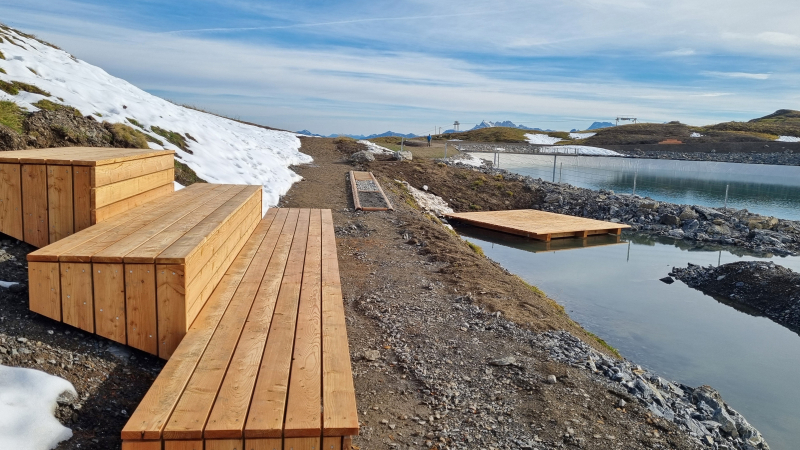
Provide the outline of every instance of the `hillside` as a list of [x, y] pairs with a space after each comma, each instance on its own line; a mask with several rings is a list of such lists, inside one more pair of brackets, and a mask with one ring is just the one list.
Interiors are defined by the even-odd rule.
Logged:
[[311, 162], [311, 158], [299, 152], [300, 141], [293, 133], [252, 125], [170, 103], [77, 58], [51, 44], [0, 24], [0, 148], [33, 148], [57, 145], [79, 145], [162, 148], [175, 150], [177, 158], [207, 182], [263, 185], [265, 207], [277, 204], [280, 196], [300, 177], [289, 169], [290, 165]]

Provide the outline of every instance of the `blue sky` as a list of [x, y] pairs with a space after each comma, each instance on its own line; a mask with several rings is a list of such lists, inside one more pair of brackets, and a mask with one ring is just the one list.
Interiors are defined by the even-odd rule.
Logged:
[[0, 1], [0, 21], [50, 41], [78, 57], [161, 97], [245, 120], [291, 130], [307, 129], [320, 133], [377, 133], [388, 130], [424, 134], [457, 121], [470, 126], [483, 120], [509, 120], [531, 126], [556, 129], [586, 128], [592, 122], [627, 115], [654, 122], [676, 120], [697, 125], [730, 120], [748, 120], [783, 108], [800, 109], [800, 1], [685, 0], [457, 1], [213, 1], [77, 1], [27, 0], [23, 2]]

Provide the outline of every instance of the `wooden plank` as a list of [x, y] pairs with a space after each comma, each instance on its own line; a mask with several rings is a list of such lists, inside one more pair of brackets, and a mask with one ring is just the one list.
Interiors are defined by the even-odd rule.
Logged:
[[205, 440], [205, 450], [243, 450], [243, 439], [228, 439], [218, 440]]
[[389, 199], [386, 195], [377, 179], [372, 172], [369, 172], [369, 175], [377, 187], [377, 188], [388, 208], [388, 210], [392, 210], [393, 211], [394, 209]]
[[61, 321], [61, 303], [60, 282], [59, 263], [28, 262], [29, 284], [29, 310], [58, 321]]
[[92, 225], [91, 192], [92, 187], [90, 169], [82, 166], [71, 166], [73, 170], [73, 184], [74, 224], [74, 231], [78, 232]]
[[146, 204], [159, 198], [170, 194], [174, 192], [174, 183], [170, 183], [142, 193], [133, 196], [117, 202], [97, 209], [91, 209], [91, 220], [92, 224], [100, 223], [135, 208]]
[[322, 450], [342, 450], [342, 437], [323, 437]]
[[165, 203], [179, 203], [186, 197], [194, 195], [196, 185], [192, 185], [167, 197], [160, 198], [138, 208], [130, 213], [132, 215], [123, 215], [96, 225], [92, 226], [88, 229], [72, 235], [46, 247], [29, 253], [27, 257], [28, 261], [37, 261], [41, 262], [52, 261], [58, 261], [59, 256], [80, 247], [106, 233], [113, 231], [117, 227], [126, 225], [129, 221], [131, 216], [137, 216], [150, 213], [154, 209], [162, 207]]
[[60, 263], [61, 282], [62, 322], [92, 333], [94, 332], [94, 309], [93, 300], [91, 264], [85, 263]]
[[322, 392], [323, 408], [323, 436], [357, 435], [359, 430], [353, 380], [341, 287], [332, 215], [330, 210], [322, 210], [322, 217], [322, 329], [322, 348], [323, 368], [322, 378], [323, 388]]
[[162, 443], [159, 439], [158, 441], [123, 441], [122, 446], [122, 450], [162, 450]]
[[23, 240], [23, 228], [22, 193], [20, 166], [19, 164], [0, 164], [0, 232], [4, 233], [16, 239]]
[[322, 389], [321, 382], [322, 378], [321, 325], [321, 211], [316, 209], [311, 211], [311, 217], [308, 234], [297, 321], [284, 428], [284, 437], [308, 437], [321, 435], [321, 416], [320, 412]]
[[351, 188], [354, 204], [354, 209], [359, 211], [363, 207], [361, 206], [356, 183], [356, 177], [354, 171], [350, 171], [350, 176], [349, 176], [351, 184]]
[[126, 344], [126, 313], [124, 268], [122, 264], [92, 264], [94, 309], [96, 334], [122, 344]]
[[173, 150], [165, 150], [118, 148], [82, 147], [66, 147], [54, 149], [44, 158], [40, 155], [32, 154], [24, 155], [20, 157], [20, 162], [27, 163], [69, 165], [94, 166], [117, 163], [156, 156], [166, 154], [174, 154]]
[[72, 160], [78, 158], [88, 158], [107, 153], [108, 149], [93, 147], [63, 147], [37, 150], [20, 151], [18, 157], [18, 161], [23, 164], [30, 164], [45, 165], [49, 164], [68, 165], [72, 165]]
[[[156, 269], [156, 297], [158, 340], [158, 356], [168, 360], [185, 335], [189, 325], [186, 320], [185, 307], [185, 281], [183, 265], [153, 265]], [[177, 439], [190, 439], [193, 437], [177, 437]]]
[[48, 189], [47, 198], [48, 203], [49, 237], [49, 243], [55, 242], [74, 233], [73, 198], [73, 175], [71, 166], [61, 166], [47, 165], [47, 185]]
[[202, 206], [158, 234], [126, 255], [124, 259], [125, 263], [155, 263], [157, 256], [200, 222], [218, 209], [241, 191], [245, 187], [240, 185], [233, 185], [230, 189]]
[[306, 438], [288, 438], [284, 439], [284, 450], [319, 450], [320, 446], [320, 437], [308, 437]]
[[126, 180], [100, 187], [93, 188], [91, 194], [91, 204], [93, 209], [98, 209], [165, 185], [172, 185], [174, 190], [174, 167], [161, 171], [147, 174], [139, 177]]
[[342, 442], [342, 446], [343, 450], [351, 450], [353, 446], [352, 443], [352, 437], [350, 436], [345, 436]]
[[247, 273], [252, 260], [268, 230], [274, 217], [273, 210], [268, 212], [246, 244], [193, 324], [186, 336], [168, 361], [123, 429], [121, 435], [122, 439], [160, 439], [164, 427], [207, 346], [241, 281]]
[[214, 185], [206, 184], [195, 191], [193, 198], [188, 198], [177, 204], [172, 205], [165, 214], [147, 224], [141, 228], [96, 253], [92, 256], [92, 262], [123, 262], [126, 255], [159, 233], [217, 196], [230, 189], [231, 185]]
[[281, 226], [271, 226], [260, 248], [239, 286], [227, 312], [222, 319], [173, 413], [163, 433], [164, 439], [197, 439], [203, 437], [203, 431], [236, 346], [256, 297], [258, 289], [281, 231]]
[[174, 156], [171, 154], [165, 154], [136, 160], [114, 163], [93, 167], [86, 169], [91, 172], [91, 185], [96, 188], [142, 176], [148, 174], [174, 168]]
[[47, 187], [46, 166], [42, 165], [22, 165], [22, 192], [24, 235], [24, 241], [36, 247], [45, 247], [49, 242], [47, 207]]
[[245, 438], [261, 438], [282, 437], [284, 417], [296, 323], [310, 218], [310, 209], [301, 209], [299, 216], [298, 223], [282, 281], [266, 346], [262, 358], [254, 394], [245, 427]]
[[280, 286], [290, 251], [299, 214], [298, 210], [281, 209], [262, 247], [273, 248], [268, 255], [266, 250], [259, 253], [265, 270], [262, 278], [249, 287], [256, 290], [254, 302], [238, 344], [211, 412], [204, 433], [204, 438], [239, 438], [243, 436], [243, 430], [260, 363], [269, 331]]
[[154, 264], [124, 264], [125, 307], [127, 338], [127, 345], [152, 354], [158, 355], [158, 340], [156, 300], [156, 270]]
[[245, 444], [247, 450], [283, 450], [283, 443], [282, 439], [278, 438], [279, 439], [246, 439]]
[[201, 440], [191, 440], [187, 441], [164, 441], [164, 450], [203, 450], [204, 446], [204, 442]]

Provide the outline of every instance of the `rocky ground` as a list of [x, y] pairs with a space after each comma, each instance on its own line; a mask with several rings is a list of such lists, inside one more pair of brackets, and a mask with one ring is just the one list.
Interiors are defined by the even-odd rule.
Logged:
[[447, 164], [479, 172], [490, 177], [498, 177], [523, 183], [535, 194], [532, 202], [525, 207], [564, 214], [628, 224], [636, 232], [657, 236], [663, 236], [703, 245], [709, 244], [739, 247], [757, 253], [783, 255], [797, 255], [800, 250], [800, 222], [763, 216], [749, 212], [745, 209], [737, 210], [730, 208], [711, 208], [694, 205], [682, 205], [658, 201], [636, 195], [620, 194], [607, 190], [598, 191], [536, 179], [489, 167], [475, 168], [448, 160]]
[[737, 262], [714, 267], [706, 267], [690, 264], [685, 268], [674, 268], [670, 274], [688, 285], [716, 298], [725, 303], [752, 314], [762, 315], [800, 334], [800, 274], [772, 262], [758, 262]]

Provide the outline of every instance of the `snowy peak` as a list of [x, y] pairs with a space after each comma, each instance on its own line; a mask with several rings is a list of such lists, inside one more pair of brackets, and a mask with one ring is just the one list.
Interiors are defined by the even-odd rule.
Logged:
[[199, 177], [209, 182], [263, 185], [264, 205], [276, 205], [279, 199], [300, 177], [289, 169], [290, 165], [312, 162], [311, 158], [299, 152], [300, 142], [294, 133], [263, 128], [176, 105], [152, 95], [121, 79], [112, 76], [99, 68], [77, 59], [63, 50], [7, 27], [0, 27], [0, 70], [0, 100], [13, 102], [30, 113], [48, 105], [59, 104], [74, 107], [83, 115], [114, 124], [120, 123], [135, 127], [147, 136], [151, 148], [175, 149], [177, 158], [196, 172]]
[[493, 122], [484, 120], [479, 124], [475, 125], [470, 131], [480, 129], [494, 127], [505, 127], [522, 129], [526, 130], [545, 131], [555, 131], [549, 129], [545, 130], [538, 128], [532, 128], [522, 125], [518, 125], [510, 121], [501, 121]]

